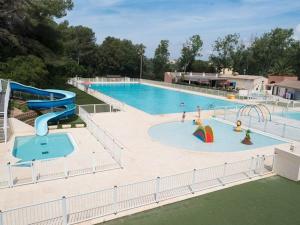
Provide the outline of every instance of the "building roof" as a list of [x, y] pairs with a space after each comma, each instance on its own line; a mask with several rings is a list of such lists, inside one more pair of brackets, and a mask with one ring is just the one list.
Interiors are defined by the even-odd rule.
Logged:
[[283, 81], [279, 83], [275, 83], [274, 86], [284, 87], [288, 88], [299, 89], [300, 91], [300, 81], [285, 80], [286, 81]]
[[[194, 81], [197, 79], [199, 80], [203, 79], [210, 80], [223, 80], [227, 79], [244, 80], [254, 80], [263, 78], [267, 80], [265, 77], [256, 75], [228, 75], [224, 74], [208, 73], [190, 73], [184, 75], [185, 80], [189, 80]], [[179, 72], [171, 72], [170, 74], [173, 76], [180, 76], [181, 73]]]
[[220, 76], [216, 76], [216, 74], [206, 74], [202, 75], [203, 74], [199, 75], [185, 75], [184, 78], [185, 80], [196, 81], [201, 81], [218, 80], [228, 80], [225, 78]]
[[254, 80], [262, 78], [264, 78], [263, 76], [253, 75], [221, 75], [221, 77], [229, 79], [237, 79], [250, 80]]
[[281, 75], [275, 74], [269, 74], [268, 77], [273, 77], [271, 76], [276, 77], [295, 77], [298, 75], [292, 74], [279, 74]]

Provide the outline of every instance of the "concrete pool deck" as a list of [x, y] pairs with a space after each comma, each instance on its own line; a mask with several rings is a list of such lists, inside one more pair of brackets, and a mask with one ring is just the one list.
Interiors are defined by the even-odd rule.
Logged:
[[[98, 125], [111, 133], [117, 140], [123, 144], [125, 148], [122, 153], [123, 169], [119, 169], [69, 178], [50, 181], [4, 189], [0, 189], [0, 209], [7, 209], [29, 204], [33, 204], [60, 198], [65, 195], [68, 196], [95, 191], [107, 188], [111, 188], [115, 185], [122, 185], [152, 179], [158, 176], [166, 176], [194, 169], [199, 169], [221, 164], [225, 162], [232, 162], [250, 158], [259, 155], [268, 155], [274, 153], [274, 146], [270, 146], [253, 150], [237, 152], [215, 153], [209, 153], [180, 149], [164, 145], [156, 141], [152, 140], [148, 133], [148, 129], [152, 126], [161, 123], [172, 121], [177, 121], [181, 119], [181, 114], [151, 115], [126, 105], [124, 112], [91, 114], [93, 119]], [[67, 132], [72, 134], [81, 152], [101, 151], [105, 151], [103, 148], [88, 131], [86, 128], [77, 128], [75, 129], [63, 129], [49, 132]], [[13, 140], [12, 136], [8, 144], [0, 144], [0, 162], [6, 162], [14, 159], [9, 155]], [[13, 122], [15, 135], [34, 134], [33, 128], [18, 121]], [[196, 113], [187, 113], [186, 120], [191, 120], [196, 118]], [[208, 117], [211, 112], [203, 111], [201, 117]], [[289, 148], [289, 143], [285, 143], [277, 146], [283, 148]], [[82, 224], [92, 224], [89, 222]], [[78, 160], [73, 163], [79, 163]]]

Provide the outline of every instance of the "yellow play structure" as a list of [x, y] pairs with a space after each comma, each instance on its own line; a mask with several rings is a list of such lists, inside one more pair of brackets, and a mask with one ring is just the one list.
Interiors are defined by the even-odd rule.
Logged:
[[235, 126], [234, 131], [238, 132], [242, 132], [242, 127], [241, 129], [242, 122], [239, 120], [237, 120], [236, 124], [236, 128]]
[[201, 122], [200, 118], [197, 119], [193, 121], [195, 125], [199, 125], [197, 126], [202, 125], [202, 120]]

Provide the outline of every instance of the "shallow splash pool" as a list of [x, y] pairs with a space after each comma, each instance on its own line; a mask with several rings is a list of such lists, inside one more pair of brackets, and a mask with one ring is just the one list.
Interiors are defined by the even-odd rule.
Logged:
[[68, 134], [64, 133], [60, 133], [56, 134], [49, 134], [46, 136], [26, 136], [16, 137], [15, 140], [13, 150], [12, 152], [13, 156], [19, 159], [24, 162], [27, 161], [56, 158], [66, 156], [74, 151], [74, 146]]
[[245, 131], [241, 132], [234, 132], [232, 126], [213, 119], [203, 120], [203, 125], [210, 125], [213, 130], [215, 139], [213, 143], [205, 143], [193, 135], [193, 133], [196, 129], [198, 127], [191, 122], [193, 121], [179, 122], [173, 122], [165, 123], [153, 126], [149, 130], [149, 134], [153, 139], [162, 143], [163, 144], [179, 148], [182, 148], [196, 151], [211, 152], [234, 152], [264, 147], [274, 145], [285, 143], [283, 141], [279, 140], [253, 132], [251, 134], [251, 139], [254, 145], [245, 145], [241, 143], [245, 136]]

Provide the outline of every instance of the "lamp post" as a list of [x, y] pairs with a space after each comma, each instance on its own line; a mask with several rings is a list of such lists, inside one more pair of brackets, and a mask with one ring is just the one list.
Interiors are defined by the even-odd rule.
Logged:
[[143, 53], [141, 53], [140, 58], [140, 81], [142, 77], [143, 67], [142, 69], [143, 59]]
[[142, 79], [143, 67], [143, 60], [144, 48], [142, 47], [141, 46], [138, 52], [140, 55], [140, 81]]

